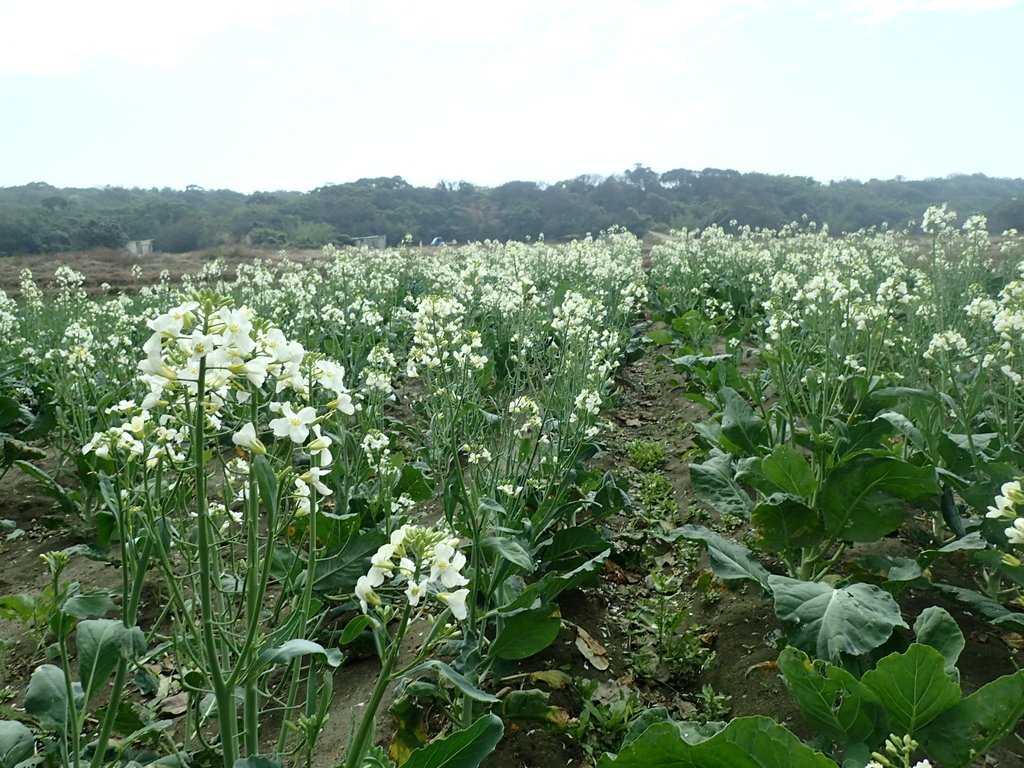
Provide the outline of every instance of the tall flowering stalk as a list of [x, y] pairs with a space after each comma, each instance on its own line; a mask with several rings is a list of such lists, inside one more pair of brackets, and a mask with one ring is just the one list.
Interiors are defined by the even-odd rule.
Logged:
[[[317, 526], [323, 500], [333, 492], [324, 481], [333, 466], [332, 438], [321, 429], [320, 422], [356, 412], [341, 366], [312, 354], [248, 311], [212, 295], [203, 295], [151, 318], [139, 378], [149, 392], [138, 406], [124, 404], [125, 422], [93, 436], [82, 452], [141, 466], [141, 490], [121, 489], [137, 499], [138, 528], [155, 546], [154, 558], [165, 577], [176, 627], [175, 642], [181, 666], [199, 673], [199, 688], [209, 690], [215, 699], [223, 763], [233, 767], [240, 755], [260, 755], [260, 724], [264, 695], [260, 682], [269, 666], [303, 655], [337, 666], [339, 655], [304, 639], [315, 611], [313, 585], [319, 548]], [[287, 532], [299, 519], [305, 522], [306, 557], [292, 553], [303, 574], [293, 571], [280, 583], [272, 610], [268, 611], [274, 553], [289, 541]], [[316, 662], [309, 667], [307, 712], [324, 711], [313, 699], [329, 690], [316, 682]], [[229, 436], [241, 455], [224, 466], [218, 445]], [[224, 474], [215, 498], [210, 480], [219, 466]], [[302, 667], [293, 663], [291, 689], [297, 691]], [[323, 720], [304, 730], [306, 741], [314, 740]], [[235, 690], [243, 691], [241, 729]], [[197, 713], [192, 736], [204, 740]], [[269, 450], [260, 434], [275, 438]], [[271, 636], [266, 617], [277, 623]]]
[[[459, 550], [459, 538], [437, 529], [414, 525], [404, 525], [392, 533], [389, 542], [381, 546], [373, 556], [367, 574], [359, 578], [354, 592], [364, 614], [369, 620], [382, 668], [354, 736], [347, 747], [344, 768], [360, 768], [372, 742], [375, 717], [388, 686], [421, 661], [431, 652], [434, 642], [445, 630], [445, 621], [449, 614], [460, 622], [466, 620], [469, 579], [462, 574], [467, 559]], [[433, 625], [416, 658], [404, 670], [394, 671], [408, 628], [418, 619], [428, 614], [435, 601], [445, 609], [432, 619]], [[400, 620], [393, 636], [388, 632], [388, 625], [396, 616]]]

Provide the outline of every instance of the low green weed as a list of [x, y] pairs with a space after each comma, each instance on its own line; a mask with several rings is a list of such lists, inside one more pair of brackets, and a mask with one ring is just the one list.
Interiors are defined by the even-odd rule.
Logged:
[[667, 454], [663, 445], [655, 441], [637, 439], [629, 442], [626, 447], [631, 464], [642, 472], [650, 472], [662, 466], [667, 461]]

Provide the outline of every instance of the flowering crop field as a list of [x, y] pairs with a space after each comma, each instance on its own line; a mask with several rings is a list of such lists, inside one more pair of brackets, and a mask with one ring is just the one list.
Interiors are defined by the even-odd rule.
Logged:
[[465, 766], [490, 765], [971, 766], [987, 755], [999, 765], [1020, 765], [1024, 672], [1014, 671], [1022, 640], [1024, 420], [1024, 240], [989, 237], [983, 221], [933, 207], [924, 215], [923, 236], [881, 230], [834, 236], [816, 227], [675, 233], [644, 255], [641, 241], [621, 230], [559, 246], [538, 242], [379, 251], [328, 248], [318, 260], [243, 263], [230, 280], [216, 259], [178, 283], [164, 277], [115, 295], [87, 296], [82, 275], [65, 266], [41, 286], [25, 271], [17, 295], [0, 297], [0, 517], [8, 574], [0, 577], [0, 768], [39, 766]]

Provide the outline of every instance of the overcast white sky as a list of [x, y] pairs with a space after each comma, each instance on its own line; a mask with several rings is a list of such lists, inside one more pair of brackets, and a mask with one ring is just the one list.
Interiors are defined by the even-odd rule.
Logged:
[[659, 171], [712, 167], [829, 178], [920, 178], [979, 172], [992, 176], [1024, 177], [1024, 100], [1020, 96], [1024, 2], [1017, 0], [521, 0], [510, 2], [427, 0], [174, 0], [0, 0], [0, 187], [42, 180], [58, 186], [201, 187], [252, 190], [305, 189], [364, 177], [400, 175], [417, 186], [462, 180], [490, 186], [517, 179], [550, 182], [586, 174], [609, 175], [641, 163]]

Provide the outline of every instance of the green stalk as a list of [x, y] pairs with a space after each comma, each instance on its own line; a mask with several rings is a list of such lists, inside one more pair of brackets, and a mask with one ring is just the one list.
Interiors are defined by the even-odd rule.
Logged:
[[[65, 714], [65, 729], [71, 740], [72, 764], [75, 768], [79, 768], [81, 755], [80, 735], [80, 723], [71, 675], [71, 665], [67, 645], [67, 639], [64, 627], [65, 616], [58, 606], [57, 610], [58, 630], [57, 635], [59, 652], [63, 668], [65, 685], [65, 693], [67, 706]], [[53, 588], [55, 597], [59, 598], [60, 594], [59, 585], [59, 569], [54, 569], [53, 576]]]
[[343, 768], [361, 768], [373, 734], [375, 716], [384, 695], [391, 680], [391, 674], [400, 651], [413, 606], [406, 602], [397, 632], [382, 666], [381, 671], [353, 740], [347, 749]]
[[210, 530], [212, 526], [208, 510], [205, 470], [203, 458], [205, 438], [205, 413], [204, 409], [206, 357], [200, 358], [192, 439], [198, 521], [199, 590], [201, 610], [203, 619], [201, 628], [202, 638], [207, 658], [208, 671], [218, 709], [218, 716], [225, 768], [232, 768], [238, 758], [238, 750], [235, 717], [235, 704], [232, 689], [227, 686], [222, 672], [214, 620], [212, 585], [215, 575], [212, 571], [210, 554], [213, 544]]
[[[108, 703], [101, 726], [90, 768], [100, 768], [116, 719], [120, 702], [123, 696], [129, 664], [129, 659], [123, 653], [118, 660], [110, 702]], [[141, 558], [138, 559], [130, 594], [126, 594], [123, 615], [123, 623], [126, 628], [134, 627], [143, 584], [153, 546], [151, 539], [147, 539]], [[122, 541], [126, 542], [127, 526], [122, 522]], [[128, 571], [127, 558], [123, 570]]]

